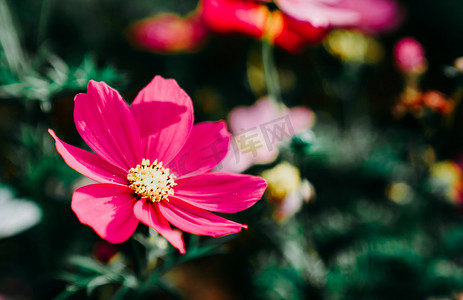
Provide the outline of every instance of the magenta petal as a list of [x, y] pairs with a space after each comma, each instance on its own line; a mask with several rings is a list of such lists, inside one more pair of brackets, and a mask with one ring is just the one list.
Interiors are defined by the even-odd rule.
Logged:
[[226, 124], [223, 120], [219, 122], [205, 122], [194, 125], [187, 141], [180, 152], [175, 157], [172, 161], [167, 163], [167, 164], [178, 177], [188, 177], [204, 173], [213, 169], [217, 164], [223, 160], [228, 151], [231, 135], [226, 128]]
[[101, 183], [114, 183], [125, 184], [127, 183], [126, 172], [117, 167], [110, 164], [96, 155], [63, 142], [56, 136], [53, 130], [49, 129], [49, 132], [55, 140], [57, 150], [61, 155], [66, 163], [75, 170], [91, 179]]
[[230, 221], [202, 209], [195, 207], [172, 196], [169, 198], [170, 202], [165, 202], [167, 201], [160, 202], [159, 207], [161, 213], [171, 224], [184, 231], [199, 235], [205, 235], [215, 237], [217, 237], [238, 232], [243, 228], [247, 228], [247, 225], [245, 225]]
[[238, 212], [246, 209], [255, 204], [262, 197], [267, 185], [263, 178], [255, 176], [230, 173], [225, 173], [213, 172], [175, 181], [179, 184], [175, 188], [175, 197], [180, 199], [190, 204], [199, 208], [215, 212], [232, 213]]
[[137, 218], [143, 223], [148, 226], [152, 228], [160, 234], [165, 238], [176, 248], [183, 254], [186, 252], [184, 243], [181, 232], [177, 230], [172, 229], [167, 221], [160, 212], [157, 204], [149, 203], [146, 201], [141, 200], [135, 203], [134, 209], [134, 213]]
[[169, 161], [179, 152], [186, 141], [193, 125], [193, 109], [192, 102], [188, 95], [180, 88], [175, 80], [171, 79], [165, 79], [157, 75], [146, 87], [139, 92], [130, 108], [134, 117], [138, 123], [142, 140], [145, 157], [153, 161], [156, 159], [165, 162]]
[[86, 224], [93, 228], [98, 235], [104, 239], [112, 243], [121, 243], [125, 241], [132, 235], [136, 228], [139, 220], [134, 216], [133, 207], [135, 200], [132, 194], [132, 190], [126, 187], [110, 184], [95, 184], [82, 187], [76, 190], [73, 195], [71, 205], [73, 211], [75, 212], [81, 223]]
[[78, 94], [75, 98], [75, 102], [74, 117], [77, 129], [84, 140], [93, 151], [99, 156], [108, 162], [121, 168], [127, 170], [141, 162], [141, 149], [139, 131], [134, 119], [127, 105], [117, 91], [108, 86], [102, 82], [89, 81], [87, 94]]

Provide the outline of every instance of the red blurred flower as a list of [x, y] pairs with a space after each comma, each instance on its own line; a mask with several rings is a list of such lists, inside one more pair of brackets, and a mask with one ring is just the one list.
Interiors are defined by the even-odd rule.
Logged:
[[112, 244], [103, 240], [96, 242], [93, 249], [93, 253], [96, 259], [102, 263], [106, 263], [110, 262], [112, 258], [116, 256], [118, 253], [118, 249]]
[[442, 114], [445, 114], [450, 112], [453, 108], [453, 102], [449, 101], [442, 93], [435, 91], [429, 91], [425, 93], [424, 93], [422, 97], [423, 106], [431, 109]]
[[163, 13], [136, 23], [129, 29], [129, 38], [134, 45], [145, 50], [161, 53], [191, 52], [197, 50], [206, 38], [206, 29], [202, 23], [198, 15], [194, 14], [184, 17], [169, 13]]
[[321, 41], [328, 31], [326, 28], [320, 27], [313, 27], [310, 23], [298, 21], [279, 11], [273, 11], [271, 14], [271, 21], [268, 26], [268, 35], [271, 41], [276, 45], [290, 52], [296, 52], [310, 44], [315, 44]]
[[270, 11], [266, 5], [254, 1], [238, 0], [202, 0], [199, 5], [199, 12], [202, 19], [211, 31], [222, 34], [242, 34], [259, 39], [266, 38], [276, 45], [290, 52], [295, 52], [310, 44], [314, 44], [320, 42], [328, 30], [323, 27], [315, 27], [306, 22], [301, 22], [292, 18], [280, 11]]
[[269, 12], [266, 6], [249, 1], [235, 0], [202, 0], [198, 7], [201, 18], [209, 28], [216, 33], [225, 34], [237, 33], [247, 35], [256, 38], [262, 38]]
[[401, 96], [398, 104], [396, 105], [395, 110], [396, 115], [400, 117], [407, 112], [412, 112], [416, 117], [421, 117], [425, 109], [428, 109], [432, 111], [443, 115], [448, 114], [452, 112], [454, 108], [454, 102], [441, 93], [433, 90], [429, 91], [423, 93], [417, 90], [409, 88], [404, 91]]

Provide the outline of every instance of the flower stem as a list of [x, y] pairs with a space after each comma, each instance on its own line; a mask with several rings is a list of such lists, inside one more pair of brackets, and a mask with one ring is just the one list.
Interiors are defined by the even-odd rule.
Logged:
[[271, 100], [276, 106], [280, 111], [283, 107], [283, 103], [281, 95], [281, 91], [279, 83], [278, 73], [274, 59], [273, 46], [267, 39], [262, 39], [262, 59], [264, 75], [267, 91]]

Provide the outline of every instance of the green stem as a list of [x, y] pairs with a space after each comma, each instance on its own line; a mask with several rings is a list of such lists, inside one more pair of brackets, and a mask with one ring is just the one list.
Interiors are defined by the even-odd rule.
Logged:
[[262, 59], [264, 75], [268, 93], [270, 97], [271, 101], [273, 101], [277, 108], [281, 110], [283, 107], [283, 103], [281, 95], [281, 91], [279, 83], [278, 73], [274, 59], [273, 46], [268, 40], [264, 39], [262, 41]]

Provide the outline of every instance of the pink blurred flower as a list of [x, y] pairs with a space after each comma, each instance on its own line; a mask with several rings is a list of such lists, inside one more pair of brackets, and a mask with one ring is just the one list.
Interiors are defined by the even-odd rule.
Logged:
[[197, 50], [205, 40], [207, 32], [198, 15], [192, 14], [186, 17], [182, 17], [175, 14], [167, 13], [163, 13], [138, 22], [132, 25], [128, 33], [129, 38], [134, 45], [145, 50], [161, 53], [191, 52]]
[[276, 0], [277, 5], [287, 14], [299, 20], [308, 22], [315, 26], [334, 26], [353, 27], [361, 29], [368, 32], [379, 32], [391, 30], [398, 26], [402, 19], [402, 12], [400, 6], [393, 0], [292, 0]]
[[411, 37], [407, 37], [402, 39], [395, 45], [394, 50], [394, 56], [397, 66], [405, 73], [422, 73], [426, 68], [426, 59], [424, 50], [421, 44], [415, 39]]
[[202, 0], [199, 5], [198, 9], [202, 19], [211, 31], [221, 34], [243, 34], [258, 39], [266, 38], [276, 45], [290, 52], [296, 52], [308, 45], [320, 42], [327, 32], [327, 29], [323, 27], [315, 27], [306, 22], [301, 22], [295, 19], [289, 17], [280, 11], [270, 11], [261, 1], [237, 0]]
[[56, 148], [68, 165], [99, 183], [82, 187], [74, 191], [71, 206], [81, 222], [90, 226], [104, 239], [112, 243], [123, 243], [133, 234], [139, 222], [153, 228], [181, 252], [186, 253], [181, 231], [172, 229], [170, 224], [186, 232], [215, 237], [238, 232], [248, 226], [227, 220], [209, 212], [232, 213], [247, 209], [260, 199], [266, 187], [265, 181], [260, 177], [211, 171], [226, 155], [231, 135], [226, 129], [225, 122], [205, 122], [193, 125], [193, 108], [191, 100], [175, 81], [157, 76], [137, 95], [130, 108], [116, 90], [101, 82], [90, 81], [86, 94], [78, 94], [75, 98], [74, 117], [77, 129], [85, 142], [96, 154], [91, 153], [62, 142], [53, 131], [49, 130], [56, 143]]
[[217, 169], [235, 172], [241, 172], [255, 164], [264, 164], [269, 163], [275, 160], [279, 153], [278, 147], [281, 143], [290, 139], [297, 133], [309, 128], [313, 125], [315, 117], [313, 112], [307, 108], [303, 107], [285, 108], [280, 111], [272, 102], [269, 98], [265, 97], [258, 100], [253, 106], [247, 107], [238, 107], [232, 110], [228, 116], [228, 120], [233, 136], [232, 142], [229, 150], [226, 156]]

